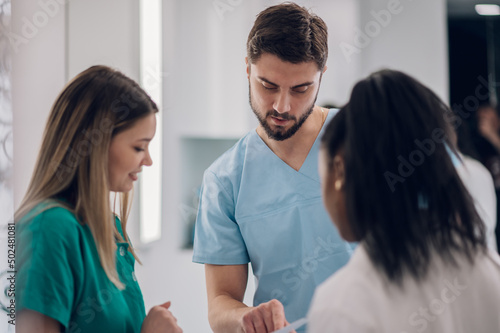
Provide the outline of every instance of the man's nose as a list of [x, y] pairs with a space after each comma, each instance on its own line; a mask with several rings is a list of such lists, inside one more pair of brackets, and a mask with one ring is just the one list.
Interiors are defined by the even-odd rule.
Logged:
[[274, 110], [275, 110], [279, 113], [285, 113], [290, 111], [291, 110], [290, 101], [290, 97], [288, 93], [286, 92], [280, 92], [277, 96], [277, 98], [274, 103], [273, 106]]

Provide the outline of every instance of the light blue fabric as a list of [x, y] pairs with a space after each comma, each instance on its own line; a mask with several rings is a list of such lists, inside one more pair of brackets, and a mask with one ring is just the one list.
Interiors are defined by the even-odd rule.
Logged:
[[[196, 225], [193, 262], [226, 265], [251, 263], [256, 279], [256, 292], [254, 296], [254, 306], [275, 298], [283, 303], [288, 322], [292, 322], [306, 315], [315, 288], [348, 261], [352, 252], [352, 245], [342, 240], [323, 206], [318, 171], [318, 156], [321, 132], [300, 170], [295, 171], [272, 152], [255, 131], [251, 131], [205, 171]], [[328, 121], [333, 117], [334, 111], [330, 111]]]
[[456, 169], [458, 167], [462, 164], [462, 162], [457, 155], [457, 153], [456, 155], [446, 143], [445, 145], [446, 149], [450, 157], [452, 162]]

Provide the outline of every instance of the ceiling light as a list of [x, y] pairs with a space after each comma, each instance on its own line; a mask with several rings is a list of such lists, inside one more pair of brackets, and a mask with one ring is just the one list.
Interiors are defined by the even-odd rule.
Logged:
[[500, 15], [500, 7], [499, 5], [491, 4], [479, 4], [474, 6], [476, 11], [479, 15], [490, 16]]

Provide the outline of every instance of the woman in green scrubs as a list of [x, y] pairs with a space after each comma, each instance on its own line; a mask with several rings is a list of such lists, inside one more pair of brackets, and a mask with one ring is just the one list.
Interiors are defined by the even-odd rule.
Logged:
[[[61, 93], [54, 104], [46, 126], [40, 151], [31, 181], [24, 199], [16, 213], [16, 288], [17, 332], [104, 332], [108, 333], [143, 332], [182, 332], [169, 309], [170, 302], [152, 308], [147, 317], [141, 291], [135, 276], [134, 267], [137, 257], [126, 232], [127, 217], [130, 204], [128, 195], [142, 168], [153, 164], [147, 147], [155, 135], [157, 106], [135, 82], [121, 73], [104, 66], [94, 66], [81, 73], [70, 82]], [[113, 191], [120, 201], [120, 212], [116, 212], [109, 198]]]

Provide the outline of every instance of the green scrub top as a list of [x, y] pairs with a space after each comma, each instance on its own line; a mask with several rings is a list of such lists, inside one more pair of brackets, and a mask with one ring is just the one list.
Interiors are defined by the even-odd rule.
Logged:
[[[140, 332], [145, 313], [143, 297], [134, 272], [135, 259], [128, 249], [128, 244], [117, 242], [116, 263], [120, 280], [127, 287], [120, 291], [108, 278], [100, 263], [94, 239], [88, 226], [80, 224], [73, 213], [63, 207], [53, 207], [18, 222], [16, 231], [17, 247], [16, 309], [18, 313], [24, 309], [30, 309], [57, 320], [65, 327], [65, 332], [91, 332], [122, 333]], [[117, 217], [116, 225], [119, 232], [124, 235]], [[40, 205], [33, 210], [40, 210]]]

